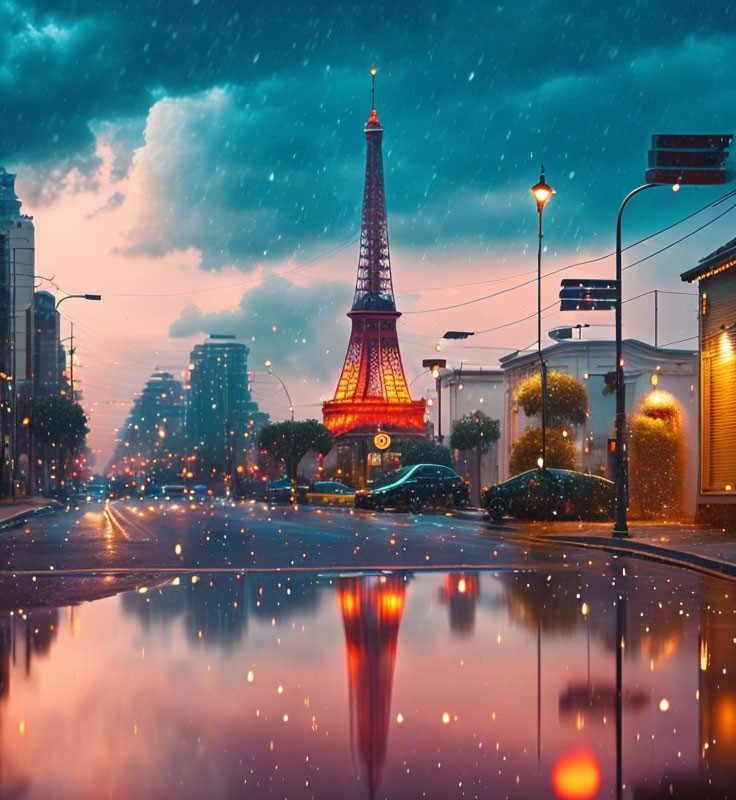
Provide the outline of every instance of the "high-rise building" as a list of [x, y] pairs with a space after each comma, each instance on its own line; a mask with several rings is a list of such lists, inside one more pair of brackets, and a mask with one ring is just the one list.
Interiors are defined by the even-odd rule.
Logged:
[[333, 398], [323, 404], [324, 425], [337, 437], [338, 460], [342, 474], [360, 486], [365, 482], [372, 457], [380, 457], [371, 444], [376, 433], [383, 432], [401, 437], [425, 435], [425, 400], [412, 400], [403, 369], [395, 322], [402, 315], [396, 309], [392, 285], [382, 158], [382, 128], [374, 106], [365, 127], [367, 150], [358, 271], [353, 305], [348, 315], [352, 323], [352, 331], [342, 372]]
[[117, 441], [117, 445], [109, 466], [108, 471], [116, 475], [145, 476], [155, 483], [178, 481], [186, 470], [185, 400], [183, 384], [168, 372], [154, 372], [135, 401]]
[[32, 217], [20, 213], [21, 203], [16, 194], [14, 186], [16, 175], [8, 173], [0, 166], [0, 248], [2, 263], [0, 278], [3, 290], [4, 310], [8, 317], [8, 330], [3, 342], [4, 348], [10, 351], [11, 370], [17, 378], [20, 386], [29, 376], [32, 368], [30, 352], [29, 317], [32, 313], [35, 275], [35, 234]]
[[258, 406], [251, 398], [247, 361], [250, 349], [233, 335], [213, 335], [202, 344], [195, 346], [191, 353], [189, 366], [190, 374], [187, 414], [187, 431], [190, 454], [195, 457], [194, 472], [200, 478], [214, 483], [230, 480], [236, 471], [243, 473], [252, 465], [255, 455], [255, 445], [258, 431], [267, 419], [267, 415], [259, 411]]
[[0, 409], [0, 493], [4, 496], [15, 496], [14, 479], [18, 476], [19, 464], [26, 459], [16, 435], [18, 427], [17, 400], [32, 372], [32, 348], [35, 238], [32, 217], [20, 213], [21, 203], [15, 192], [15, 175], [0, 167]]
[[46, 291], [35, 292], [34, 299], [32, 365], [33, 387], [35, 394], [45, 394], [59, 391], [63, 383], [65, 354], [59, 340], [59, 313], [56, 309], [54, 296]]

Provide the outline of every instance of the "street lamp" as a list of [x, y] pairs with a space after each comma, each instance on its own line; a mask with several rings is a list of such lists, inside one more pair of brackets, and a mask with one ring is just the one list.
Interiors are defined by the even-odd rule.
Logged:
[[56, 307], [57, 311], [61, 303], [69, 299], [81, 299], [93, 301], [101, 301], [102, 296], [98, 294], [70, 294], [72, 295], [67, 295], [56, 302], [55, 309]]
[[541, 376], [541, 426], [542, 430], [541, 443], [541, 456], [538, 462], [540, 469], [546, 469], [546, 437], [547, 403], [547, 374], [546, 365], [542, 353], [542, 305], [541, 292], [542, 274], [541, 270], [543, 230], [542, 223], [542, 217], [544, 206], [555, 191], [545, 182], [544, 168], [542, 164], [539, 182], [530, 189], [536, 203], [538, 212], [538, 325], [538, 352], [540, 364]]
[[294, 407], [290, 395], [286, 386], [282, 379], [272, 370], [272, 360], [265, 360], [264, 365], [269, 374], [270, 374], [278, 380], [282, 387], [287, 397], [289, 404], [289, 409], [291, 416], [291, 421], [295, 420], [294, 419]]
[[[75, 350], [74, 345], [73, 322], [71, 325], [71, 336], [66, 338], [70, 339], [70, 377], [71, 399], [75, 401], [74, 374], [74, 358]], [[69, 299], [80, 299], [94, 301], [101, 301], [102, 296], [98, 294], [71, 294], [63, 297], [56, 302], [55, 307], [57, 311], [61, 303]], [[67, 340], [63, 339], [60, 343]]]
[[441, 398], [441, 370], [446, 367], [446, 359], [425, 359], [422, 363], [424, 367], [430, 370], [432, 375], [436, 382], [436, 389], [438, 401], [438, 423], [437, 440], [439, 444], [442, 444], [443, 437], [442, 435]]
[[642, 185], [631, 191], [624, 199], [618, 212], [616, 230], [616, 292], [615, 315], [616, 358], [615, 371], [616, 408], [615, 421], [615, 519], [612, 535], [617, 538], [628, 538], [627, 508], [628, 502], [628, 461], [626, 428], [624, 364], [622, 330], [622, 220], [624, 211], [629, 201], [637, 194], [651, 188], [656, 188], [659, 184], [650, 182]]

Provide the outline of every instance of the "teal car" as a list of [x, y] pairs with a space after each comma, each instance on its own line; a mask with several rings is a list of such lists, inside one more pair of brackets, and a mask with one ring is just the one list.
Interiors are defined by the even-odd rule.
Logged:
[[613, 518], [615, 498], [615, 484], [606, 478], [568, 470], [550, 469], [536, 469], [521, 473], [503, 482], [483, 490], [482, 502], [493, 522], [501, 522], [506, 515], [529, 520], [605, 520]]

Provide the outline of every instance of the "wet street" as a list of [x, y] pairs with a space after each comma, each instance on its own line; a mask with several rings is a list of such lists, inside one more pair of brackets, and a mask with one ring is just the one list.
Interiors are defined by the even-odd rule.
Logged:
[[184, 507], [129, 502], [90, 506], [43, 518], [0, 536], [0, 797], [5, 798], [423, 798], [733, 798], [736, 775], [736, 645], [732, 583], [635, 559], [515, 540], [482, 524], [431, 515], [370, 514], [245, 504]]
[[[527, 558], [524, 547], [507, 545], [495, 536], [487, 524], [430, 514], [413, 516], [401, 513], [378, 514], [348, 510], [244, 502], [232, 505], [219, 501], [202, 505], [171, 502], [122, 501], [106, 505], [99, 503], [32, 520], [25, 525], [0, 534], [0, 566], [6, 570], [54, 570], [145, 567], [202, 569], [239, 568], [258, 569], [293, 568], [435, 567], [496, 564], [501, 557], [523, 566]], [[541, 558], [560, 559], [559, 551], [550, 551]]]

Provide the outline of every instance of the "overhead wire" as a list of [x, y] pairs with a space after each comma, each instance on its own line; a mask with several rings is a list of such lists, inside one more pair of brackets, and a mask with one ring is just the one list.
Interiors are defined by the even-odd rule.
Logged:
[[[463, 307], [506, 294], [522, 287], [536, 283], [538, 279], [534, 278], [496, 292], [476, 298], [450, 305], [428, 309], [415, 310], [402, 312], [405, 315], [413, 315], [439, 312]], [[671, 243], [623, 268], [626, 271], [662, 253], [713, 224], [731, 211], [736, 207], [736, 202], [718, 215]], [[612, 254], [608, 254], [585, 262], [578, 262], [554, 269], [545, 273], [542, 277], [548, 277], [581, 265], [609, 258]], [[695, 214], [691, 214], [686, 217], [639, 242], [643, 241], [669, 229], [691, 218]], [[732, 192], [694, 213], [698, 213], [705, 209], [723, 201], [727, 197], [734, 196]], [[630, 244], [626, 249], [635, 246]]]

